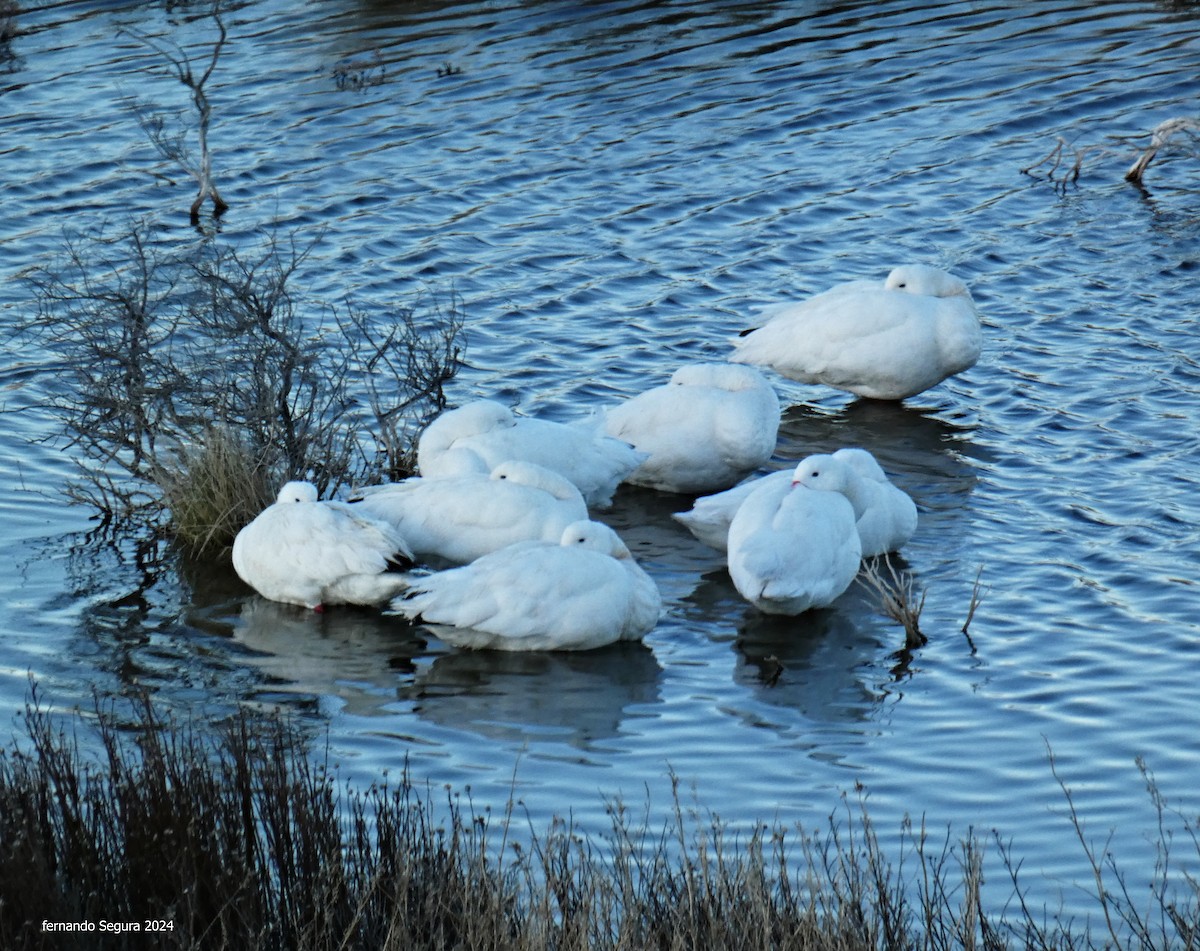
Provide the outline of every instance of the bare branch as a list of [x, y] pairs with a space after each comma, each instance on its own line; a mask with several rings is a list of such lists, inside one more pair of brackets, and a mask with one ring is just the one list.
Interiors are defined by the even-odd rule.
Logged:
[[213, 44], [206, 68], [197, 79], [189, 54], [175, 43], [166, 44], [135, 30], [125, 30], [128, 34], [157, 53], [166, 61], [176, 79], [190, 91], [196, 113], [199, 159], [193, 160], [184, 145], [185, 131], [170, 136], [164, 131], [165, 123], [160, 115], [151, 115], [143, 105], [135, 103], [134, 110], [142, 127], [161, 156], [177, 164], [198, 183], [198, 193], [190, 208], [191, 220], [195, 223], [205, 202], [211, 199], [214, 217], [219, 217], [229, 207], [217, 189], [212, 172], [212, 158], [208, 142], [208, 135], [212, 114], [212, 107], [205, 88], [216, 67], [229, 34], [220, 13], [220, 3], [216, 0], [209, 15], [217, 26], [218, 36]]
[[[1175, 117], [1162, 122], [1152, 130], [1150, 144], [1139, 149], [1137, 157], [1124, 176], [1125, 180], [1140, 186], [1147, 168], [1161, 151], [1185, 147], [1185, 153], [1194, 156], [1200, 153], [1200, 120], [1187, 117]], [[1039, 161], [1021, 169], [1022, 174], [1033, 175], [1044, 166], [1050, 166], [1042, 174], [1060, 190], [1078, 181], [1086, 157], [1092, 154], [1101, 156], [1126, 155], [1135, 141], [1129, 138], [1109, 137], [1110, 144], [1096, 144], [1074, 147], [1074, 162], [1062, 172], [1065, 153], [1070, 147], [1062, 136], [1057, 136], [1054, 148]]]
[[1150, 145], [1145, 149], [1125, 174], [1125, 180], [1141, 185], [1146, 170], [1158, 153], [1176, 140], [1186, 137], [1193, 143], [1200, 137], [1200, 120], [1184, 117], [1177, 117], [1162, 122], [1152, 130]]

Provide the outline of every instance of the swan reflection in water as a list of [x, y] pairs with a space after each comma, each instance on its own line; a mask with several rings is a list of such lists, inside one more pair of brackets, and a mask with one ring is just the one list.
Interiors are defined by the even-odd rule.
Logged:
[[879, 686], [890, 680], [888, 646], [880, 642], [879, 624], [870, 615], [870, 609], [847, 594], [834, 607], [810, 611], [795, 617], [773, 616], [747, 610], [733, 645], [737, 655], [732, 680], [749, 691], [754, 701], [794, 711], [811, 723], [849, 725], [858, 732], [877, 719], [886, 691]]
[[[747, 604], [739, 595], [726, 571], [716, 570], [706, 574], [682, 606], [682, 615], [703, 618], [721, 618], [726, 640], [736, 655], [731, 680], [743, 690], [739, 695], [748, 705], [735, 698], [727, 706], [745, 719], [762, 725], [762, 703], [800, 713], [805, 720], [829, 723], [863, 723], [873, 719], [890, 677], [892, 643], [887, 621], [881, 619], [857, 583], [828, 608], [807, 611], [797, 616], [768, 615]], [[792, 719], [782, 724], [773, 716], [770, 720], [784, 733], [801, 726]]]
[[206, 628], [227, 635], [244, 650], [243, 661], [263, 674], [271, 688], [281, 693], [337, 697], [343, 701], [347, 713], [366, 715], [382, 713], [385, 706], [396, 701], [397, 680], [410, 679], [415, 668], [414, 658], [425, 650], [425, 642], [406, 625], [400, 625], [370, 609], [342, 606], [321, 614], [254, 596], [242, 600], [240, 611], [218, 621], [210, 620]]
[[554, 740], [584, 751], [620, 735], [624, 721], [638, 715], [635, 707], [656, 705], [660, 699], [660, 667], [651, 649], [640, 642], [621, 642], [594, 650], [579, 652], [552, 652], [456, 651], [438, 656], [399, 691], [420, 717], [438, 725], [468, 731], [490, 739], [513, 742]]

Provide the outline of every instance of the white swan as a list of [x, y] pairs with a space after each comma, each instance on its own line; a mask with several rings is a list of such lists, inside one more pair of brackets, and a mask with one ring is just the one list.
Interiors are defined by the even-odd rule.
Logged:
[[981, 352], [982, 334], [978, 312], [966, 284], [944, 271], [927, 265], [905, 265], [892, 270], [883, 285], [859, 280], [840, 285], [803, 302], [773, 305], [760, 312], [767, 322], [735, 340], [733, 362], [769, 366], [787, 378], [809, 383], [821, 383], [870, 398], [896, 400], [912, 396], [975, 364]]
[[812, 489], [837, 492], [846, 497], [854, 509], [863, 558], [898, 550], [909, 541], [917, 527], [918, 515], [915, 503], [907, 494], [889, 481], [872, 455], [863, 448], [840, 449], [831, 455], [820, 454], [809, 456], [798, 465], [794, 477], [795, 481]]
[[559, 544], [525, 542], [491, 553], [468, 565], [413, 579], [407, 594], [392, 601], [391, 611], [438, 626], [438, 635], [454, 646], [511, 650], [588, 650], [620, 640], [638, 640], [656, 625], [663, 604], [657, 586], [633, 559], [628, 549], [612, 529], [600, 523], [583, 520], [566, 527]]
[[[796, 467], [747, 480], [727, 491], [697, 498], [689, 511], [674, 513], [672, 517], [685, 526], [698, 540], [718, 550], [726, 551], [729, 527], [741, 503], [760, 485], [774, 482], [782, 484], [796, 480], [804, 465], [814, 459], [831, 459], [835, 462], [826, 468], [829, 477], [819, 484], [817, 479], [801, 478], [811, 488], [835, 489], [845, 494], [855, 510], [856, 522], [864, 557], [897, 550], [905, 544], [915, 532], [918, 516], [915, 504], [907, 494], [892, 483], [869, 450], [856, 447], [838, 449], [831, 455], [810, 456]], [[847, 491], [841, 486], [853, 483]], [[848, 468], [853, 476], [843, 473]]]
[[858, 571], [862, 554], [852, 506], [841, 493], [816, 491], [801, 484], [772, 479], [759, 484], [740, 505], [728, 530], [728, 570], [739, 593], [763, 612], [773, 614], [798, 614], [813, 608], [828, 606], [850, 586]]
[[763, 484], [777, 483], [783, 485], [790, 485], [793, 473], [792, 468], [749, 479], [725, 491], [697, 498], [688, 512], [673, 513], [672, 517], [681, 523], [699, 540], [710, 547], [723, 551], [727, 550], [727, 539], [730, 525], [739, 507], [752, 492]]
[[351, 502], [367, 514], [394, 524], [418, 559], [433, 557], [462, 564], [517, 542], [532, 540], [558, 542], [567, 525], [587, 517], [587, 509], [580, 491], [566, 478], [532, 462], [507, 461], [494, 468], [490, 474], [470, 473], [439, 478], [411, 478], [399, 483], [356, 489]]
[[676, 369], [669, 383], [644, 392], [607, 411], [604, 429], [609, 435], [629, 443], [650, 455], [625, 481], [666, 491], [682, 493], [713, 492], [727, 487], [768, 461], [775, 448], [780, 420], [780, 404], [774, 388], [757, 369], [729, 364], [701, 363]]
[[357, 512], [354, 506], [336, 501], [318, 501], [317, 489], [309, 482], [290, 482], [284, 485], [275, 501], [238, 532], [232, 550], [233, 565], [239, 577], [265, 598], [322, 611], [326, 605], [347, 603], [373, 605], [386, 602], [408, 586], [405, 577], [392, 572], [412, 567], [412, 554], [399, 532], [387, 523]]
[[471, 449], [458, 447], [434, 454], [430, 454], [423, 466], [418, 466], [422, 478], [449, 478], [473, 475], [487, 477], [490, 473], [491, 469], [480, 455]]
[[489, 400], [478, 400], [442, 414], [430, 423], [418, 440], [418, 467], [423, 475], [440, 474], [443, 454], [456, 449], [470, 450], [482, 459], [488, 470], [508, 460], [522, 460], [536, 463], [563, 475], [578, 487], [587, 505], [602, 507], [609, 505], [616, 487], [645, 459], [645, 454], [636, 451], [629, 444], [607, 436], [600, 431], [601, 421], [595, 418], [569, 424], [515, 416], [506, 406]]

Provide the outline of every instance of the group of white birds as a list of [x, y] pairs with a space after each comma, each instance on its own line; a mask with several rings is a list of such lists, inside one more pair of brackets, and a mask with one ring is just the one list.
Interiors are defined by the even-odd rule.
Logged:
[[[646, 635], [658, 621], [663, 607], [657, 587], [613, 529], [589, 518], [589, 509], [608, 507], [622, 481], [696, 497], [691, 510], [674, 515], [701, 542], [726, 551], [729, 574], [741, 595], [765, 613], [794, 614], [833, 603], [853, 582], [863, 558], [900, 549], [917, 529], [917, 507], [865, 449], [849, 447], [805, 458], [794, 468], [746, 479], [769, 463], [776, 446], [781, 408], [775, 389], [752, 363], [804, 383], [822, 383], [874, 399], [903, 400], [975, 364], [981, 349], [980, 319], [965, 283], [925, 264], [894, 268], [884, 283], [851, 281], [802, 302], [765, 308], [762, 325], [737, 339], [731, 364], [701, 363], [678, 368], [668, 382], [572, 425], [518, 416], [499, 403], [482, 399], [443, 413], [419, 436], [417, 478], [354, 490], [349, 501], [320, 501], [312, 483], [293, 482], [235, 538], [233, 564], [241, 578], [266, 598], [318, 610], [337, 603], [388, 605], [389, 612], [422, 621], [454, 646], [514, 650], [580, 650]], [[413, 570], [417, 564], [458, 567]]]

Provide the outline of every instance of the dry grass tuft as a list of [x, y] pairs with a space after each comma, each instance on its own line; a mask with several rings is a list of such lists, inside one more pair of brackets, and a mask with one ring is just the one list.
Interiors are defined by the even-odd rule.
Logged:
[[904, 650], [910, 652], [926, 644], [928, 638], [920, 631], [919, 622], [925, 603], [927, 592], [923, 589], [919, 589], [911, 572], [896, 568], [887, 554], [864, 562], [856, 580], [876, 597], [879, 609], [884, 615], [903, 626], [905, 633]]
[[229, 546], [239, 530], [275, 499], [279, 486], [271, 479], [271, 469], [260, 453], [256, 453], [226, 427], [209, 426], [195, 446], [181, 446], [172, 465], [157, 472], [154, 477], [170, 516], [172, 534], [196, 553], [218, 553]]

